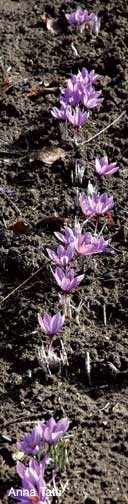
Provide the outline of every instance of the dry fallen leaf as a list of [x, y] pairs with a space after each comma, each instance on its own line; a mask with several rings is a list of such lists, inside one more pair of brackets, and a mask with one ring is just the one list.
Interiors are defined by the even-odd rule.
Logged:
[[16, 233], [20, 234], [25, 233], [28, 229], [29, 226], [28, 225], [25, 221], [21, 220], [17, 220], [14, 224], [9, 225], [8, 229], [12, 230]]
[[31, 157], [30, 161], [37, 160], [41, 161], [49, 165], [51, 165], [55, 162], [60, 159], [64, 159], [66, 155], [66, 153], [62, 148], [49, 146], [47, 148], [47, 146], [33, 153]]
[[35, 227], [47, 227], [53, 231], [59, 230], [60, 228], [64, 226], [69, 225], [69, 219], [67, 217], [63, 216], [61, 216], [53, 214], [53, 215], [46, 216], [42, 217], [39, 221], [35, 223]]
[[28, 97], [36, 97], [42, 95], [51, 94], [60, 93], [60, 87], [58, 86], [50, 87], [46, 87], [45, 86], [38, 88], [34, 88], [30, 89], [30, 90], [27, 94]]
[[41, 15], [41, 18], [47, 29], [48, 30], [52, 32], [54, 35], [59, 29], [58, 21], [55, 19], [54, 18], [50, 18], [46, 15]]

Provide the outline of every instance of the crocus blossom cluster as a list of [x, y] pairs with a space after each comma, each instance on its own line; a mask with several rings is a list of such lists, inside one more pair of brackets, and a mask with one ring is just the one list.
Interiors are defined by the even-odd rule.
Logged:
[[[47, 253], [51, 260], [56, 266], [53, 276], [57, 284], [61, 289], [64, 294], [64, 300], [72, 290], [77, 288], [84, 279], [84, 274], [77, 275], [77, 260], [79, 256], [91, 256], [89, 255], [113, 252], [111, 248], [111, 239], [105, 240], [102, 234], [102, 230], [98, 235], [97, 228], [100, 216], [105, 216], [114, 206], [113, 196], [108, 196], [107, 193], [99, 194], [90, 183], [91, 189], [87, 194], [83, 193], [80, 197], [80, 207], [85, 217], [91, 219], [96, 216], [96, 224], [94, 234], [87, 232], [83, 233], [83, 225], [76, 221], [73, 229], [66, 226], [63, 232], [56, 232], [55, 236], [61, 243], [54, 252], [51, 248], [47, 248]], [[51, 484], [55, 489], [55, 469], [52, 473], [50, 479], [47, 484], [47, 463], [57, 461], [52, 459], [52, 454], [55, 453], [56, 446], [60, 441], [69, 428], [69, 419], [65, 416], [57, 422], [51, 416], [47, 422], [40, 422], [33, 428], [31, 433], [24, 433], [23, 441], [17, 441], [17, 448], [26, 454], [32, 456], [27, 467], [19, 461], [17, 464], [17, 473], [21, 479], [22, 485], [21, 495], [11, 495], [8, 491], [8, 495], [19, 500], [21, 504], [30, 504], [31, 501], [35, 503], [43, 504], [44, 503], [51, 504], [52, 499], [47, 498], [47, 489]], [[89, 72], [85, 67], [76, 75], [72, 75], [66, 88], [61, 90], [60, 101], [60, 108], [54, 107], [51, 111], [52, 116], [57, 119], [63, 121], [68, 121], [73, 125], [75, 138], [80, 127], [88, 121], [92, 109], [100, 107], [103, 101], [102, 90], [95, 90], [95, 85], [100, 77], [94, 70]], [[100, 20], [97, 15], [93, 13], [89, 14], [86, 9], [78, 8], [75, 12], [65, 14], [66, 20], [71, 24], [78, 25], [82, 32], [85, 26], [90, 27], [95, 34], [98, 34], [100, 27]], [[46, 312], [43, 317], [38, 313], [38, 320], [41, 330], [50, 337], [51, 342], [56, 334], [62, 329], [65, 321], [65, 316], [58, 312], [52, 316]], [[112, 175], [119, 169], [115, 162], [109, 163], [107, 155], [101, 158], [96, 157], [95, 162], [95, 173], [100, 176]], [[5, 191], [0, 188], [0, 193]]]
[[[49, 464], [52, 456], [51, 449], [52, 445], [56, 446], [63, 436], [67, 431], [69, 427], [69, 419], [66, 417], [64, 417], [57, 422], [51, 416], [48, 421], [45, 423], [40, 422], [35, 426], [30, 434], [26, 433], [25, 432], [23, 441], [17, 441], [17, 448], [27, 454], [38, 458], [31, 458], [27, 467], [21, 462], [17, 462], [16, 469], [18, 474], [21, 479], [22, 484], [22, 488], [20, 491], [20, 495], [13, 489], [11, 489], [7, 492], [9, 496], [13, 497], [14, 499], [18, 499], [21, 504], [30, 504], [31, 501], [35, 503], [49, 503], [53, 500], [48, 498], [50, 489], [55, 488], [55, 471], [56, 470], [52, 471], [52, 476], [48, 482], [46, 482], [46, 476], [44, 480], [44, 474], [47, 468], [47, 464]], [[46, 455], [42, 455], [44, 451]], [[55, 463], [54, 459], [52, 463]], [[57, 473], [57, 466], [56, 471]], [[61, 446], [60, 449], [61, 452]], [[52, 490], [51, 493], [52, 496]]]
[[66, 20], [71, 24], [75, 25], [80, 26], [80, 30], [83, 31], [86, 25], [88, 28], [89, 26], [96, 35], [99, 33], [100, 25], [100, 20], [97, 15], [93, 13], [89, 14], [87, 10], [85, 10], [87, 9], [77, 8], [77, 10], [71, 13], [66, 13], [65, 16]]
[[[110, 245], [112, 239], [105, 240], [101, 234], [98, 236], [96, 232], [93, 236], [91, 232], [82, 233], [83, 226], [78, 222], [75, 222], [74, 229], [66, 226], [63, 233], [58, 231], [54, 233], [56, 237], [64, 245], [59, 245], [55, 251], [47, 247], [47, 252], [50, 258], [57, 266], [53, 275], [59, 287], [60, 287], [66, 296], [71, 291], [77, 288], [84, 278], [84, 275], [76, 275], [75, 269], [71, 267], [72, 263], [79, 256], [87, 256], [95, 254], [108, 253], [114, 253]], [[96, 218], [96, 231], [100, 216], [108, 215], [114, 206], [113, 196], [108, 196], [107, 193], [99, 194], [97, 193], [91, 183], [91, 191], [87, 190], [87, 194], [83, 193], [80, 197], [80, 206], [84, 216], [90, 219], [94, 217]], [[106, 155], [104, 158], [100, 158], [96, 157], [95, 162], [95, 169], [97, 174], [97, 166], [100, 170], [100, 167], [104, 169], [104, 173], [113, 173], [118, 170], [117, 163], [109, 163]], [[94, 71], [91, 79], [95, 79]], [[41, 319], [38, 319], [40, 324], [41, 326]], [[44, 331], [44, 324], [43, 329]]]
[[63, 121], [68, 120], [73, 126], [75, 134], [80, 127], [88, 121], [89, 117], [89, 113], [91, 109], [100, 107], [103, 101], [102, 92], [101, 90], [96, 90], [94, 86], [97, 81], [100, 77], [94, 70], [88, 72], [87, 68], [82, 68], [77, 75], [72, 75], [68, 82], [67, 87], [61, 90], [60, 101], [60, 109], [54, 106], [51, 112], [52, 116], [57, 119]]
[[41, 423], [41, 422], [35, 427], [33, 429], [31, 434], [25, 433], [24, 436], [24, 440], [20, 442], [21, 441], [17, 441], [17, 446], [19, 450], [24, 452], [25, 453], [34, 455], [38, 455], [42, 445], [42, 447], [47, 444], [47, 448], [49, 449], [49, 445], [57, 443], [68, 429], [69, 425], [69, 421], [66, 416], [57, 422], [56, 422], [52, 416], [46, 423]]

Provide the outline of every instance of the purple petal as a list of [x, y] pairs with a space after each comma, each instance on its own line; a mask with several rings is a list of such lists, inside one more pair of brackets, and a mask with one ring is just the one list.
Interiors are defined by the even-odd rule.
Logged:
[[59, 259], [57, 254], [51, 249], [48, 248], [46, 249], [48, 254], [52, 261], [58, 264], [59, 264]]
[[25, 467], [23, 463], [19, 462], [17, 462], [16, 466], [16, 470], [18, 474], [21, 478], [22, 480], [24, 478], [25, 474], [26, 467]]
[[54, 418], [53, 417], [49, 417], [51, 418], [47, 421], [46, 425], [52, 433], [52, 431], [53, 431], [56, 426], [56, 422]]
[[84, 275], [80, 275], [76, 277], [77, 281], [77, 285], [79, 285], [84, 278], [85, 275], [83, 274]]
[[59, 331], [62, 327], [64, 322], [64, 318], [62, 317], [60, 312], [58, 313], [57, 314], [53, 316], [52, 321], [52, 330], [53, 334], [54, 334]]
[[45, 332], [49, 332], [51, 330], [51, 326], [52, 318], [49, 314], [45, 313], [43, 319], [44, 326], [45, 328]]
[[64, 433], [68, 430], [69, 426], [69, 422], [70, 423], [67, 417], [65, 417], [63, 418], [57, 422], [57, 424], [55, 428], [55, 431], [62, 431]]
[[54, 276], [58, 284], [60, 285], [63, 280], [65, 277], [63, 270], [61, 268], [57, 267], [55, 271], [55, 272]]

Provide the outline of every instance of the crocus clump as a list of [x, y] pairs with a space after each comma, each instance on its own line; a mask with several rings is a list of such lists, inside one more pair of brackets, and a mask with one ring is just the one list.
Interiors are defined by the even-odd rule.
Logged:
[[110, 163], [109, 164], [108, 158], [109, 157], [105, 156], [100, 158], [98, 157], [96, 157], [95, 162], [95, 170], [97, 174], [98, 175], [102, 176], [111, 175], [118, 171], [119, 169], [116, 162]]
[[81, 126], [87, 122], [89, 118], [89, 113], [92, 109], [100, 107], [103, 101], [102, 90], [96, 91], [94, 86], [97, 81], [100, 77], [94, 70], [88, 71], [85, 67], [76, 75], [72, 75], [68, 82], [67, 87], [61, 90], [60, 101], [60, 109], [54, 106], [51, 113], [53, 117], [59, 120], [65, 121], [68, 120], [73, 126], [75, 139], [76, 137], [76, 131], [78, 131]]
[[83, 193], [80, 198], [80, 206], [83, 213], [86, 217], [89, 216], [93, 217], [94, 216], [98, 216], [106, 214], [111, 210], [114, 206], [113, 196], [109, 197], [108, 196], [105, 192], [101, 196], [99, 195], [95, 192], [93, 192], [91, 196], [88, 196]]
[[42, 447], [47, 445], [56, 444], [62, 437], [64, 433], [68, 431], [69, 425], [69, 421], [67, 417], [64, 417], [56, 423], [55, 419], [51, 416], [48, 421], [45, 423], [39, 422], [37, 426], [33, 428], [33, 429], [31, 433], [32, 434], [24, 433], [24, 437], [23, 441], [17, 441], [17, 448], [27, 454], [32, 455], [38, 456], [40, 452], [42, 449]]
[[70, 23], [68, 24], [80, 25], [84, 25], [90, 21], [90, 15], [89, 15], [87, 10], [81, 8], [77, 8], [77, 10], [76, 11], [69, 14], [68, 13], [66, 14], [65, 15], [66, 20]]
[[77, 26], [80, 27], [80, 31], [82, 32], [86, 26], [91, 28], [92, 32], [93, 30], [95, 34], [98, 35], [100, 27], [100, 20], [97, 15], [93, 13], [89, 14], [87, 10], [86, 9], [78, 8], [77, 9], [77, 10], [71, 13], [69, 13], [65, 14], [65, 17], [69, 24], [72, 24]]
[[[20, 504], [30, 504], [31, 501], [40, 504], [45, 503], [50, 504], [53, 500], [53, 496], [58, 494], [58, 490], [55, 483], [55, 477], [57, 472], [63, 470], [66, 459], [64, 443], [58, 444], [59, 442], [67, 431], [69, 427], [69, 420], [66, 416], [57, 421], [51, 416], [45, 424], [41, 422], [34, 428], [30, 434], [25, 433], [23, 442], [17, 442], [17, 447], [25, 453], [29, 455], [34, 455], [34, 458], [31, 458], [27, 466], [20, 462], [17, 462], [16, 469], [22, 483], [22, 488], [18, 491], [12, 488], [7, 492], [8, 496], [18, 500]], [[51, 468], [51, 476], [48, 482], [47, 473], [44, 479], [44, 475], [47, 470], [47, 463], [49, 466], [49, 472]], [[54, 445], [54, 449], [52, 451], [52, 445]]]

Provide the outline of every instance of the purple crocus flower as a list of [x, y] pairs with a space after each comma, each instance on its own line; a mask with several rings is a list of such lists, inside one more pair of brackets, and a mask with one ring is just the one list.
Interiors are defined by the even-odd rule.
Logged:
[[78, 254], [82, 256], [92, 255], [94, 254], [111, 252], [112, 254], [113, 250], [109, 248], [110, 242], [111, 244], [111, 239], [108, 239], [106, 242], [103, 237], [104, 236], [98, 237], [94, 236], [93, 237], [91, 233], [86, 233], [83, 235], [81, 235], [75, 243], [75, 249]]
[[87, 89], [85, 89], [83, 95], [82, 102], [87, 110], [97, 107], [103, 102], [104, 98], [102, 96], [101, 98], [102, 91], [96, 91], [93, 89], [90, 90], [90, 91]]
[[57, 252], [55, 252], [52, 250], [48, 248], [47, 249], [48, 254], [49, 256], [52, 260], [54, 262], [60, 266], [65, 268], [72, 260], [74, 255], [74, 247], [73, 245], [69, 245], [66, 250], [65, 250], [64, 246], [60, 245], [57, 248]]
[[[34, 481], [38, 480], [37, 479], [37, 475], [39, 477], [40, 475], [44, 476], [45, 468], [46, 468], [46, 464], [48, 460], [48, 454], [46, 454], [43, 458], [39, 464], [34, 458], [31, 458], [29, 462], [29, 466], [26, 467], [24, 464], [18, 461], [16, 465], [16, 469], [18, 474], [22, 480], [22, 481], [29, 476], [29, 480]], [[43, 428], [41, 423], [42, 435], [42, 439], [43, 437]]]
[[77, 78], [77, 76], [72, 76], [72, 78], [68, 80], [68, 85], [66, 88], [62, 89], [60, 100], [60, 103], [63, 104], [63, 102], [68, 105], [70, 106], [74, 106], [78, 105], [81, 100], [81, 97], [82, 93], [80, 88], [79, 81]]
[[21, 451], [28, 454], [37, 455], [39, 452], [41, 443], [42, 435], [42, 430], [41, 425], [39, 422], [38, 425], [35, 427], [33, 429], [31, 434], [25, 433], [24, 432], [24, 437], [23, 441], [17, 441], [17, 448]]
[[66, 20], [71, 24], [80, 25], [84, 25], [84, 24], [89, 22], [90, 18], [90, 15], [89, 15], [87, 10], [80, 8], [76, 8], [78, 9], [70, 14], [65, 14]]
[[8, 495], [16, 499], [22, 504], [38, 503], [43, 504], [41, 503], [47, 502], [46, 491], [46, 484], [44, 478], [44, 474], [46, 463], [48, 457], [47, 454], [39, 464], [38, 464], [36, 460], [35, 459], [31, 459], [28, 467], [25, 467], [23, 463], [17, 462], [16, 469], [18, 474], [22, 480], [22, 484], [21, 495], [16, 491], [14, 496], [14, 491], [12, 496], [8, 490]]
[[116, 162], [112, 163], [109, 164], [107, 155], [101, 158], [97, 157], [96, 156], [95, 163], [95, 169], [97, 174], [101, 176], [111, 175], [115, 173], [118, 169], [119, 171], [119, 167], [118, 167]]
[[72, 230], [69, 226], [65, 227], [64, 233], [56, 232], [54, 232], [55, 236], [63, 243], [66, 245], [68, 245], [74, 242], [77, 237], [81, 234], [81, 227], [80, 223], [75, 223], [74, 229]]
[[67, 117], [66, 113], [68, 108], [67, 102], [66, 104], [64, 101], [61, 101], [61, 107], [60, 109], [56, 107], [53, 107], [53, 109], [51, 111], [52, 116], [56, 119], [63, 121], [66, 121]]
[[55, 279], [60, 288], [66, 293], [75, 288], [77, 288], [81, 281], [83, 280], [84, 276], [85, 275], [80, 275], [75, 277], [75, 273], [74, 269], [70, 269], [67, 273], [64, 273], [62, 269], [58, 267], [57, 267], [54, 274]]
[[84, 123], [86, 123], [89, 117], [89, 113], [87, 112], [80, 112], [82, 111], [78, 108], [80, 107], [76, 107], [76, 108], [73, 112], [73, 114], [71, 111], [67, 110], [66, 115], [67, 115], [67, 119], [71, 122], [75, 130], [79, 129]]
[[57, 443], [61, 438], [64, 433], [67, 432], [67, 431], [69, 427], [69, 421], [67, 417], [63, 417], [62, 419], [57, 422], [55, 421], [53, 417], [52, 417], [45, 423], [47, 424], [42, 424], [43, 434], [43, 438], [44, 442], [48, 443], [49, 445]]
[[87, 196], [83, 193], [80, 198], [80, 206], [84, 215], [87, 216], [96, 216], [103, 215], [110, 211], [114, 206], [113, 197], [107, 197], [109, 196], [105, 193], [104, 192], [101, 196], [99, 195], [95, 192], [93, 192], [91, 196]]
[[45, 314], [43, 318], [42, 318], [40, 314], [38, 314], [38, 321], [41, 328], [45, 333], [52, 337], [58, 332], [60, 331], [64, 323], [65, 319], [64, 314], [63, 317], [59, 311], [58, 313], [53, 316], [53, 317], [50, 315], [46, 313]]
[[76, 8], [78, 9], [70, 14], [65, 14], [66, 19], [69, 23], [70, 24], [79, 25], [84, 27], [86, 24], [90, 24], [93, 31], [98, 35], [100, 27], [101, 22], [97, 15], [96, 15], [93, 13], [89, 14], [87, 10], [86, 9], [78, 8]]
[[78, 76], [79, 80], [84, 86], [89, 84], [92, 85], [96, 83], [98, 79], [99, 80], [100, 79], [100, 75], [95, 73], [95, 70], [91, 70], [89, 73], [88, 71], [84, 66], [81, 71], [78, 72]]

